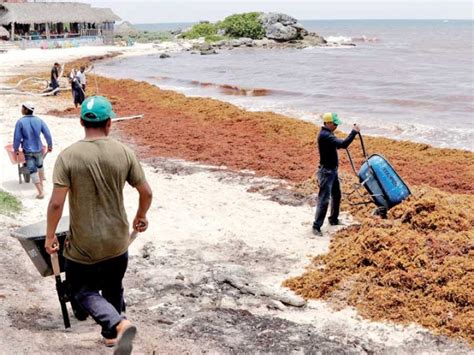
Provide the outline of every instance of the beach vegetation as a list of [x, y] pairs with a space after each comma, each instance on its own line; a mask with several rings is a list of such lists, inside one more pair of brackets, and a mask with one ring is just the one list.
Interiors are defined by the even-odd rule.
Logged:
[[230, 38], [226, 36], [222, 36], [217, 34], [215, 34], [211, 35], [205, 36], [205, 41], [209, 43], [217, 42], [223, 40], [229, 39]]
[[138, 31], [138, 33], [132, 33], [124, 35], [119, 34], [115, 35], [115, 39], [119, 41], [123, 41], [128, 42], [130, 41], [140, 43], [151, 43], [156, 42], [173, 41], [173, 35], [168, 31]]
[[21, 203], [17, 198], [10, 194], [4, 191], [0, 190], [0, 214], [7, 215], [9, 215], [20, 212], [21, 208]]
[[222, 21], [215, 23], [211, 23], [205, 22], [196, 24], [189, 30], [180, 35], [181, 38], [190, 39], [204, 38], [208, 42], [213, 42], [225, 39], [234, 38], [239, 38], [243, 37], [255, 39], [262, 39], [265, 35], [265, 31], [258, 18], [261, 13], [255, 12], [249, 12], [251, 13], [235, 14], [227, 17]]
[[193, 25], [189, 31], [183, 33], [180, 37], [186, 39], [197, 39], [202, 37], [207, 38], [212, 38], [212, 36], [216, 36], [218, 28], [215, 24], [209, 23], [205, 22], [207, 23], [200, 23]]
[[224, 30], [226, 35], [233, 38], [238, 38], [245, 37], [255, 39], [262, 39], [265, 35], [265, 31], [261, 23], [258, 18], [261, 14], [257, 12], [250, 12], [248, 13], [236, 14], [226, 17], [223, 21], [218, 23], [217, 27]]

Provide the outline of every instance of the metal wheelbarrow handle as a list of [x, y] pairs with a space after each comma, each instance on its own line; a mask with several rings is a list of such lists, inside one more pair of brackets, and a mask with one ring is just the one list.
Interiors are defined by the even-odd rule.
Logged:
[[51, 254], [51, 259], [53, 271], [55, 277], [56, 283], [56, 289], [61, 307], [61, 311], [63, 316], [63, 318], [65, 328], [69, 328], [71, 326], [70, 323], [68, 312], [66, 304], [67, 298], [63, 282], [62, 282], [60, 274], [60, 269], [59, 260], [57, 252]]

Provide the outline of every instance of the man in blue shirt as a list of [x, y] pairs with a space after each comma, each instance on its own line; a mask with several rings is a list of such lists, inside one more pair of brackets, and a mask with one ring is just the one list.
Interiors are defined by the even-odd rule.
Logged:
[[17, 121], [14, 133], [14, 142], [13, 146], [14, 150], [18, 155], [20, 147], [20, 145], [24, 153], [26, 164], [30, 172], [32, 182], [34, 183], [38, 192], [37, 199], [44, 199], [43, 182], [44, 178], [43, 157], [43, 145], [40, 137], [42, 133], [48, 145], [48, 152], [52, 152], [52, 140], [50, 132], [45, 122], [39, 118], [33, 115], [34, 109], [34, 105], [30, 103], [24, 103], [22, 106], [22, 113], [24, 116]]
[[355, 124], [349, 135], [344, 139], [337, 138], [334, 133], [341, 121], [336, 113], [329, 112], [322, 115], [323, 125], [318, 136], [318, 147], [320, 158], [319, 168], [317, 175], [319, 186], [318, 200], [315, 218], [313, 225], [313, 234], [317, 236], [323, 236], [321, 229], [326, 216], [330, 200], [331, 200], [331, 210], [329, 218], [329, 224], [334, 225], [339, 225], [339, 212], [341, 197], [341, 192], [338, 174], [338, 165], [339, 163], [337, 150], [348, 147], [360, 131], [359, 127]]

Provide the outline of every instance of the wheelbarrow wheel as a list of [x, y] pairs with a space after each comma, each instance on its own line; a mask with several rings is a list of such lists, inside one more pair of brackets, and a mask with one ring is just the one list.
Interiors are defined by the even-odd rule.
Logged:
[[20, 185], [21, 183], [21, 176], [23, 176], [23, 181], [24, 179], [25, 183], [29, 183], [30, 181], [30, 173], [28, 168], [25, 163], [23, 166], [19, 167], [19, 175]]
[[20, 165], [18, 165], [18, 170], [19, 184], [22, 184], [22, 167], [21, 169]]

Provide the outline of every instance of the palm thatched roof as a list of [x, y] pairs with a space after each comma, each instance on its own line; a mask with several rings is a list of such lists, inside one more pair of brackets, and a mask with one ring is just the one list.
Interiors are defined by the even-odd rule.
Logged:
[[92, 8], [89, 4], [69, 2], [44, 3], [38, 2], [36, 3], [0, 3], [0, 25], [4, 25], [12, 23], [26, 24], [41, 23], [74, 23], [81, 22], [94, 23], [113, 22], [121, 19], [108, 8]]

